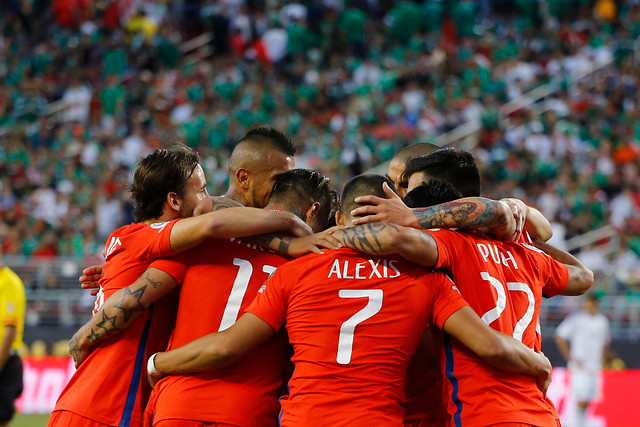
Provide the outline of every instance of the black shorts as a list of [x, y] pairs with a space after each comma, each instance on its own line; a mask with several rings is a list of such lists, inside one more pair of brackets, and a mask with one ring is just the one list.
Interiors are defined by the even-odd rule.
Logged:
[[12, 354], [7, 361], [4, 367], [0, 372], [0, 423], [5, 423], [11, 420], [15, 412], [14, 401], [21, 395], [23, 388], [23, 367], [21, 359], [18, 355]]

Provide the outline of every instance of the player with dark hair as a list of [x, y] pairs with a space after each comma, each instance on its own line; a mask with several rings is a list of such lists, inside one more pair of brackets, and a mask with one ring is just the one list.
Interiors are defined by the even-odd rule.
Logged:
[[414, 188], [404, 197], [403, 202], [410, 208], [426, 206], [432, 206], [465, 197], [457, 189], [449, 183], [436, 180], [429, 180], [428, 182], [424, 182]]
[[197, 152], [182, 144], [177, 144], [169, 149], [157, 150], [141, 159], [134, 173], [134, 178], [130, 189], [134, 204], [134, 214], [136, 222], [141, 222], [162, 216], [167, 194], [174, 193], [176, 198], [190, 194], [185, 191], [189, 179], [195, 174], [203, 185], [197, 194], [200, 200], [187, 200], [181, 204], [179, 213], [181, 217], [191, 216], [197, 203], [206, 196], [206, 182], [203, 177], [199, 156]]
[[[434, 164], [434, 169], [422, 169], [412, 172], [413, 168], [403, 173], [402, 186], [406, 183], [408, 192], [425, 181], [436, 180], [450, 184], [465, 197], [471, 197], [480, 194], [480, 183], [477, 165], [471, 154], [462, 150], [451, 148], [443, 148], [414, 161], [419, 165]], [[354, 223], [359, 224], [382, 221], [419, 228], [434, 228], [423, 220], [420, 212], [412, 213], [395, 193], [387, 187], [384, 192], [389, 198], [383, 198], [372, 196], [366, 197], [366, 206], [357, 210], [356, 215], [367, 215], [367, 217], [357, 218]], [[508, 205], [517, 221], [517, 229], [515, 240], [519, 240], [524, 228], [533, 240], [547, 241], [551, 236], [552, 231], [549, 223], [539, 211], [526, 205], [518, 199], [507, 198], [500, 200]], [[492, 235], [499, 239], [510, 239], [509, 236]], [[414, 162], [409, 159], [408, 163]]]
[[[448, 278], [443, 273], [426, 273], [424, 269], [394, 257], [363, 256], [349, 249], [338, 249], [319, 255], [310, 255], [290, 262], [278, 269], [240, 319], [229, 329], [202, 337], [182, 347], [150, 357], [148, 371], [156, 380], [158, 373], [175, 373], [219, 368], [228, 365], [270, 337], [284, 325], [294, 350], [293, 361], [297, 367], [289, 383], [290, 394], [281, 401], [280, 425], [310, 426], [325, 425], [402, 425], [402, 410], [404, 371], [423, 329], [433, 322], [458, 338], [489, 363], [538, 377], [543, 390], [548, 384], [551, 366], [545, 357], [532, 351], [510, 337], [496, 333], [482, 323], [460, 296]], [[353, 197], [373, 191], [389, 180], [383, 176], [367, 175], [354, 178], [343, 191], [344, 206], [350, 206]], [[343, 207], [337, 216], [337, 224], [350, 225], [351, 216]]]
[[[553, 258], [535, 247], [520, 243], [496, 241], [474, 231], [456, 232], [445, 230], [423, 231], [386, 224], [374, 223], [336, 232], [335, 236], [339, 238], [344, 246], [358, 249], [370, 254], [384, 254], [395, 253], [428, 267], [448, 268], [463, 296], [488, 325], [517, 339], [533, 349], [540, 350], [540, 337], [536, 330], [539, 307], [542, 296], [583, 294], [593, 283], [593, 274], [575, 258], [548, 245], [540, 244]], [[450, 401], [448, 407], [452, 425], [508, 425], [513, 422], [528, 425], [556, 425], [558, 417], [554, 407], [527, 376], [505, 373], [481, 362], [456, 340], [445, 334], [443, 359]], [[415, 209], [411, 214], [431, 216], [439, 207]], [[356, 237], [370, 243], [353, 244]], [[362, 197], [363, 203], [371, 202], [372, 197]], [[454, 172], [458, 163], [452, 162], [449, 166]], [[367, 208], [355, 209], [354, 214]], [[360, 218], [367, 223], [370, 217]], [[456, 205], [462, 201], [450, 202]]]
[[231, 155], [229, 163], [229, 187], [225, 196], [240, 203], [245, 206], [263, 208], [269, 199], [276, 176], [295, 167], [294, 155], [296, 150], [291, 140], [284, 134], [271, 127], [260, 127], [251, 130], [237, 143]]
[[[326, 229], [329, 223], [331, 215], [335, 210], [337, 205], [337, 193], [329, 187], [329, 178], [314, 170], [302, 169], [294, 169], [277, 176], [269, 202], [269, 206], [274, 207], [280, 205], [285, 206], [287, 211], [293, 213], [307, 223], [315, 233]], [[293, 211], [294, 206], [301, 206], [308, 207], [307, 211]]]
[[[150, 269], [156, 269], [151, 287], [147, 277], [142, 277], [131, 285], [113, 294], [103, 305], [96, 318], [107, 317], [113, 321], [99, 328], [95, 319], [85, 325], [97, 343], [122, 330], [127, 330], [146, 309], [176, 287], [181, 284], [177, 319], [170, 346], [181, 345], [208, 333], [228, 328], [251, 301], [270, 273], [287, 260], [281, 256], [234, 239], [209, 239], [198, 246], [171, 259], [160, 259], [153, 262]], [[208, 374], [168, 378], [156, 392], [149, 406], [155, 424], [166, 425], [199, 422], [211, 422], [241, 425], [263, 425], [275, 422], [278, 406], [276, 392], [282, 382], [282, 369], [285, 361], [284, 340], [278, 339], [266, 344], [245, 359], [236, 367]], [[315, 227], [321, 227], [328, 222], [335, 193], [329, 188], [328, 179], [314, 171], [297, 169], [277, 176], [277, 186], [265, 210], [284, 210], [302, 215]], [[315, 198], [298, 197], [300, 189], [305, 187], [314, 192]], [[251, 396], [251, 406], [247, 402], [247, 395]], [[330, 204], [327, 209], [322, 203]]]
[[[409, 192], [421, 183], [434, 179], [451, 184], [456, 189], [465, 197], [475, 197], [480, 196], [481, 191], [480, 186], [480, 175], [475, 160], [471, 154], [465, 151], [452, 148], [443, 148], [424, 156], [415, 157], [409, 160], [405, 169], [401, 177], [401, 182], [406, 183]], [[457, 166], [454, 168], [450, 167], [453, 165]]]
[[[298, 234], [310, 232], [309, 228], [293, 215], [283, 212], [269, 212], [258, 209], [236, 208], [181, 220], [185, 216], [190, 216], [197, 204], [207, 198], [206, 181], [196, 153], [182, 144], [169, 149], [157, 150], [142, 159], [135, 173], [132, 188], [139, 222], [122, 227], [111, 234], [105, 247], [104, 276], [101, 280], [92, 321], [95, 329], [84, 329], [85, 333], [77, 333], [70, 343], [70, 351], [79, 366], [59, 398], [48, 425], [69, 426], [98, 426], [139, 425], [149, 392], [144, 377], [143, 363], [148, 355], [166, 346], [175, 311], [171, 300], [158, 301], [153, 310], [143, 312], [122, 335], [96, 347], [89, 356], [89, 351], [97, 342], [97, 331], [106, 331], [114, 325], [115, 318], [98, 312], [104, 299], [136, 280], [155, 258], [171, 255], [191, 247], [210, 236], [231, 237], [288, 229]], [[147, 274], [144, 279], [153, 287], [154, 281]], [[151, 208], [147, 208], [140, 203], [147, 203]]]

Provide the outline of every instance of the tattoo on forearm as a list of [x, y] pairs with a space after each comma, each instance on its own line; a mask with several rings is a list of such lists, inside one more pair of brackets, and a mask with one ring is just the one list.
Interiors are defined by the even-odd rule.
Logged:
[[87, 338], [93, 345], [100, 337], [99, 334], [94, 331], [93, 328], [90, 328], [90, 333]]
[[157, 289], [158, 288], [162, 286], [164, 284], [160, 281], [157, 281], [151, 278], [149, 272], [145, 272], [145, 273], [141, 278], [145, 280], [153, 287]]
[[416, 216], [421, 227], [426, 229], [435, 228], [467, 228], [481, 226], [496, 225], [497, 202], [492, 200], [479, 198], [473, 201], [454, 201], [425, 208], [418, 208], [413, 210], [415, 216]]
[[398, 231], [398, 227], [389, 223], [371, 223], [341, 230], [333, 235], [341, 242], [341, 244], [345, 247], [371, 254], [380, 254], [385, 249], [380, 239], [382, 233], [387, 232], [391, 229]]
[[268, 248], [283, 254], [288, 254], [290, 245], [294, 238], [285, 235], [281, 233], [269, 233], [266, 234], [248, 237], [241, 239], [249, 243], [255, 244], [261, 247]]
[[101, 311], [102, 318], [100, 322], [96, 323], [96, 327], [104, 330], [104, 332], [108, 335], [116, 331], [122, 330], [116, 326], [117, 315], [112, 316], [108, 316], [104, 310]]
[[290, 244], [291, 244], [292, 238], [288, 236], [279, 237], [274, 235], [274, 239], [278, 239], [279, 238], [281, 239], [278, 246], [278, 252], [283, 254], [287, 254], [288, 253]]
[[79, 350], [79, 339], [76, 333], [72, 339], [69, 345], [69, 353], [72, 355], [76, 354]]
[[[129, 321], [134, 312], [143, 311], [145, 310], [145, 307], [140, 301], [148, 285], [144, 285], [132, 293], [127, 286], [127, 288], [125, 288], [125, 292], [120, 301], [114, 305], [114, 308], [121, 310], [123, 314], [125, 323]], [[125, 304], [127, 302], [132, 302], [136, 305], [132, 308], [127, 308]], [[158, 283], [163, 284], [160, 282], [155, 282]]]

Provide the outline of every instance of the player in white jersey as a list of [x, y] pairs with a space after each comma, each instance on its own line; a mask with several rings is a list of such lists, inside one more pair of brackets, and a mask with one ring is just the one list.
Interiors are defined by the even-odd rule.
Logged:
[[599, 307], [598, 301], [595, 295], [589, 295], [584, 300], [583, 311], [572, 314], [563, 320], [555, 332], [555, 339], [559, 349], [565, 359], [571, 372], [571, 389], [572, 395], [577, 403], [577, 409], [572, 426], [581, 427], [586, 426], [587, 410], [590, 403], [599, 397], [602, 365], [604, 352], [610, 341], [609, 322], [607, 318], [598, 311]]

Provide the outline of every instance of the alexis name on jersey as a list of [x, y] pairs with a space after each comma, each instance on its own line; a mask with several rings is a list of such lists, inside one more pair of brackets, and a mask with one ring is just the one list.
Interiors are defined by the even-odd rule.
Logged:
[[395, 260], [379, 259], [375, 261], [370, 259], [365, 262], [350, 263], [346, 260], [334, 259], [327, 278], [335, 277], [339, 279], [370, 279], [374, 277], [379, 278], [394, 278], [398, 277], [402, 274], [395, 265], [399, 261]]

